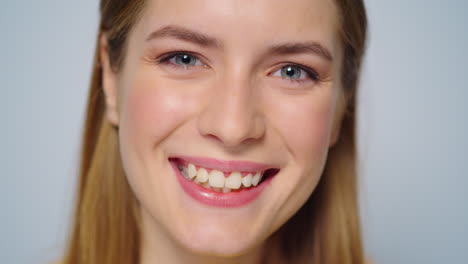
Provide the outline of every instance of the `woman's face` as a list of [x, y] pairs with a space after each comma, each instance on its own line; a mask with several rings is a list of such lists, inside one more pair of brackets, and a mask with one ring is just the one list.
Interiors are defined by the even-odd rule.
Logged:
[[129, 182], [140, 203], [145, 240], [166, 239], [195, 252], [220, 255], [238, 255], [256, 247], [296, 213], [313, 191], [322, 173], [329, 149], [338, 135], [342, 103], [339, 83], [341, 54], [337, 33], [337, 11], [332, 0], [291, 0], [287, 1], [267, 0], [178, 0], [164, 1], [150, 0], [144, 8], [141, 18], [130, 33], [124, 63], [118, 73], [111, 72], [104, 56], [104, 87], [107, 98], [109, 120], [118, 127], [123, 165]]

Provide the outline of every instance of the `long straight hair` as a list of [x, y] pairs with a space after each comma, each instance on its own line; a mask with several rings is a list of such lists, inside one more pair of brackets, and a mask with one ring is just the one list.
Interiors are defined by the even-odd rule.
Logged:
[[[136, 23], [145, 4], [145, 0], [100, 0], [100, 24], [98, 33], [83, 136], [76, 205], [68, 245], [62, 264], [139, 264], [140, 244], [141, 236], [137, 201], [128, 183], [122, 166], [118, 140], [118, 128], [112, 126], [105, 118], [105, 100], [102, 88], [102, 70], [99, 60], [99, 37], [105, 33], [108, 40], [110, 64], [116, 72], [120, 69], [124, 60], [128, 34]], [[361, 63], [365, 47], [367, 20], [363, 0], [335, 0], [339, 13], [339, 33], [343, 54], [341, 82], [346, 99], [346, 108], [342, 123], [339, 140], [330, 150], [322, 177], [313, 193], [301, 209], [272, 236], [279, 242], [281, 253], [291, 263], [302, 263], [361, 264], [365, 262], [361, 239], [357, 192], [355, 123], [356, 93]]]

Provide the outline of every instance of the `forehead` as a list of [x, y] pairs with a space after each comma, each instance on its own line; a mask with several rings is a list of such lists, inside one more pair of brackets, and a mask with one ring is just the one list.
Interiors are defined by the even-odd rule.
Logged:
[[271, 44], [271, 42], [294, 41], [319, 41], [333, 51], [336, 47], [338, 23], [338, 13], [334, 0], [209, 0], [147, 0], [141, 19], [136, 27], [142, 37], [147, 36], [154, 30], [169, 25], [183, 25], [199, 31], [207, 33], [229, 44]]

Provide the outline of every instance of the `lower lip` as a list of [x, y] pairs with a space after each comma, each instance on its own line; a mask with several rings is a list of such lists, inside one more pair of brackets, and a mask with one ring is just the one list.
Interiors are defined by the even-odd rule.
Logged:
[[270, 183], [272, 176], [263, 181], [260, 185], [246, 189], [242, 189], [238, 191], [234, 191], [227, 193], [216, 192], [212, 190], [203, 187], [185, 178], [181, 173], [174, 162], [170, 162], [172, 167], [183, 190], [190, 196], [197, 201], [203, 204], [214, 207], [222, 207], [226, 208], [239, 207], [246, 205], [254, 201]]

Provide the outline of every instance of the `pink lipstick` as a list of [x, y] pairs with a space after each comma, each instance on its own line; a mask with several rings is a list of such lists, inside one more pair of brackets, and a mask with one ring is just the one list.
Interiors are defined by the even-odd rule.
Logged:
[[[240, 207], [252, 202], [261, 194], [270, 183], [273, 177], [279, 170], [268, 164], [259, 163], [247, 161], [225, 161], [209, 158], [199, 157], [177, 156], [169, 159], [174, 172], [184, 192], [197, 201], [206, 205], [216, 207]], [[200, 173], [193, 172], [195, 166], [209, 173], [210, 177], [208, 182], [208, 176], [200, 177]], [[192, 168], [190, 173], [184, 168], [188, 163]], [[231, 175], [235, 175], [237, 179], [230, 180]], [[261, 173], [263, 173], [263, 180], [259, 180]], [[239, 175], [242, 172], [242, 185]], [[226, 179], [226, 185], [223, 190], [223, 183]], [[217, 175], [213, 175], [210, 171], [214, 171]], [[218, 184], [221, 179], [221, 185]], [[225, 177], [222, 176], [224, 172]], [[252, 185], [250, 182], [252, 178]]]

